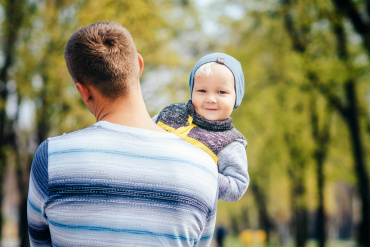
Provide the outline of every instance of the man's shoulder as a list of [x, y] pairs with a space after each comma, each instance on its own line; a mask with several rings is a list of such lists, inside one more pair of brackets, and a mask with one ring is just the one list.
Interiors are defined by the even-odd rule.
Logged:
[[77, 130], [68, 133], [64, 133], [60, 135], [54, 137], [50, 137], [46, 140], [49, 142], [58, 141], [58, 140], [71, 138], [79, 136], [84, 135], [88, 132], [93, 131], [95, 129], [99, 128], [98, 126], [94, 125], [91, 126]]

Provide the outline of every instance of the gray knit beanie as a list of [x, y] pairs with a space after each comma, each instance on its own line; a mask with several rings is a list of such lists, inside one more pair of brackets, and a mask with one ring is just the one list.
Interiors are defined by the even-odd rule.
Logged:
[[235, 87], [236, 97], [234, 108], [235, 110], [241, 103], [242, 99], [244, 95], [244, 76], [240, 62], [231, 56], [228, 55], [223, 53], [213, 53], [203, 57], [196, 63], [191, 72], [191, 73], [189, 81], [189, 86], [191, 95], [192, 95], [194, 80], [194, 76], [198, 68], [204, 64], [211, 62], [217, 62], [226, 66], [230, 69], [234, 76]]

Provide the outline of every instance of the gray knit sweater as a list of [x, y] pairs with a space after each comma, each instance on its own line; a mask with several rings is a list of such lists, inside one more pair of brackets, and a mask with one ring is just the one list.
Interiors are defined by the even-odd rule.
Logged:
[[203, 144], [201, 148], [207, 152], [212, 156], [216, 156], [215, 162], [217, 162], [219, 174], [218, 180], [219, 192], [219, 199], [225, 201], [236, 201], [240, 199], [247, 190], [249, 183], [249, 178], [246, 151], [247, 142], [243, 135], [233, 126], [231, 118], [221, 121], [210, 121], [195, 113], [192, 103], [189, 100], [188, 104], [180, 103], [170, 105], [165, 108], [156, 116], [152, 118], [156, 123], [160, 123], [163, 128], [163, 124], [167, 130], [176, 134], [182, 128], [189, 127], [190, 131], [186, 131], [186, 136], [182, 135], [178, 135], [192, 144], [196, 140]]

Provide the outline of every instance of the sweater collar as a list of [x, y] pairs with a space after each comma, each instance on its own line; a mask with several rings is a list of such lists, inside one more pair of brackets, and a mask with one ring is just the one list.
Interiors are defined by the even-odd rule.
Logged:
[[224, 131], [233, 129], [234, 127], [232, 123], [232, 119], [230, 117], [225, 120], [218, 121], [214, 121], [208, 120], [204, 118], [196, 113], [193, 105], [191, 100], [189, 100], [187, 104], [187, 109], [188, 113], [193, 119], [193, 123], [202, 128], [213, 131]]

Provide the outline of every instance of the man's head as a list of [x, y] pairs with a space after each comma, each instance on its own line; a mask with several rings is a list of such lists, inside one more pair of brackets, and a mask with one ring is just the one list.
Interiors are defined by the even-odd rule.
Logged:
[[140, 69], [138, 61], [138, 56], [136, 48], [130, 33], [125, 28], [118, 24], [113, 22], [98, 22], [86, 26], [80, 29], [71, 36], [65, 48], [65, 60], [70, 74], [75, 83], [80, 83], [86, 85], [92, 86], [98, 90], [104, 97], [111, 99], [115, 99], [120, 96], [125, 94], [131, 86], [138, 82], [140, 74]]
[[227, 67], [232, 73], [234, 77], [234, 81], [235, 93], [236, 97], [235, 99], [234, 110], [241, 104], [242, 99], [244, 95], [244, 76], [240, 62], [231, 56], [223, 53], [212, 53], [201, 58], [195, 65], [192, 70], [189, 80], [189, 86], [192, 97], [193, 97], [193, 91], [195, 75], [197, 71], [201, 66], [211, 62], [215, 62]]

